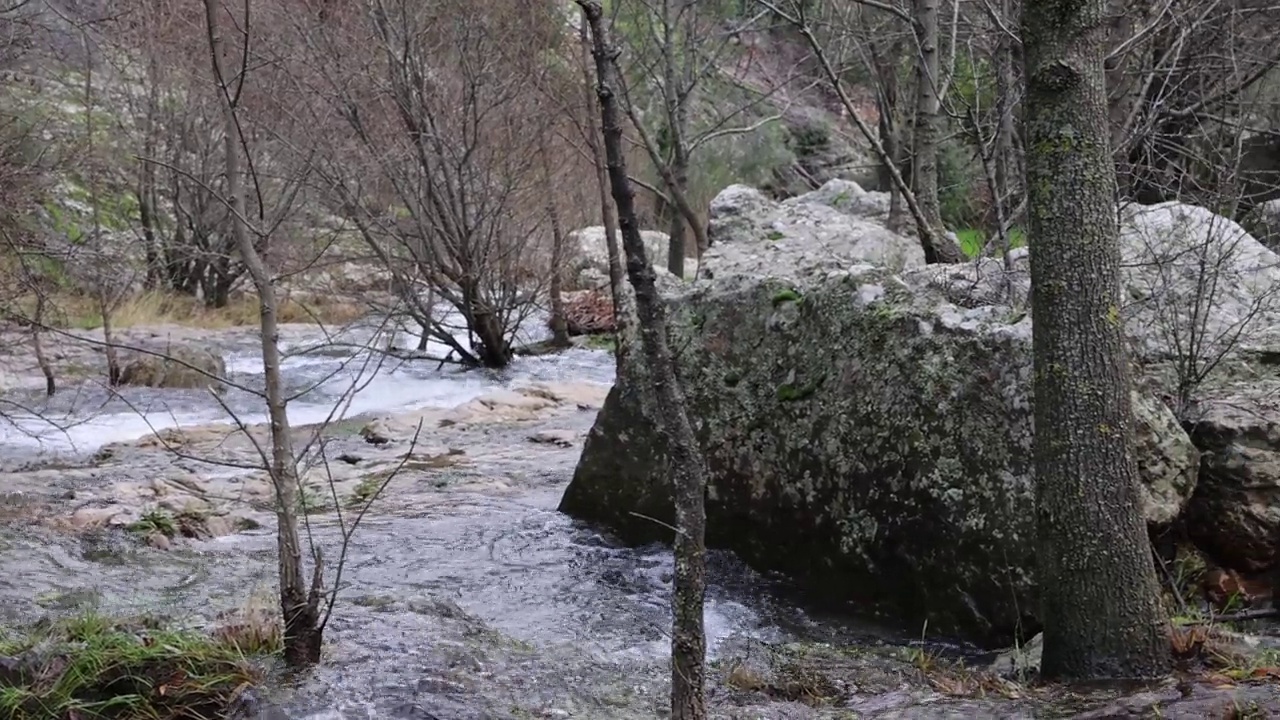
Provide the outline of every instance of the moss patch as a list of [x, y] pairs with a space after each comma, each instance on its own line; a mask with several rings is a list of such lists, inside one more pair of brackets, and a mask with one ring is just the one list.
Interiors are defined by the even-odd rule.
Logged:
[[153, 621], [121, 621], [97, 615], [84, 615], [37, 628], [25, 634], [0, 634], [0, 657], [7, 659], [0, 667], [0, 717], [28, 720], [155, 718], [169, 720], [201, 720], [222, 717], [228, 705], [244, 687], [259, 679], [246, 652], [275, 651], [274, 643], [260, 640], [246, 647], [239, 633], [221, 632], [210, 635], [192, 631], [165, 630]]

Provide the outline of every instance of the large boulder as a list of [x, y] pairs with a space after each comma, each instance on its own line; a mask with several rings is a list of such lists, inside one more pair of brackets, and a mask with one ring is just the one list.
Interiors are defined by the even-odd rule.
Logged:
[[210, 350], [189, 345], [173, 344], [150, 353], [138, 353], [127, 359], [122, 368], [120, 380], [121, 385], [173, 389], [201, 389], [208, 388], [219, 390], [224, 387], [222, 380], [226, 375], [226, 364], [222, 356]]
[[[593, 226], [574, 231], [569, 237], [571, 247], [576, 250], [576, 258], [572, 265], [574, 284], [581, 289], [594, 289], [607, 288], [609, 280], [608, 271], [608, 252], [605, 227]], [[660, 274], [666, 274], [669, 255], [669, 236], [663, 232], [643, 230], [641, 234], [649, 261]], [[697, 271], [697, 259], [685, 257], [685, 279], [695, 278]], [[622, 250], [621, 238], [618, 234], [617, 239], [620, 253]]]
[[1188, 425], [1193, 439], [1203, 453], [1200, 486], [1186, 511], [1186, 531], [1213, 560], [1228, 568], [1244, 571], [1261, 571], [1273, 567], [1277, 560], [1277, 542], [1280, 538], [1280, 379], [1273, 377], [1236, 379], [1216, 384], [1202, 391], [1190, 410]]
[[[709, 467], [708, 543], [733, 550], [758, 567], [783, 571], [831, 600], [867, 603], [918, 629], [927, 618], [930, 631], [955, 632], [978, 641], [1004, 642], [1020, 627], [1034, 627], [1036, 610], [1030, 319], [1015, 299], [1025, 295], [1025, 273], [992, 260], [952, 267], [924, 266], [917, 243], [814, 197], [778, 205], [740, 186], [718, 196], [710, 224], [717, 239], [704, 259], [704, 280], [668, 291], [671, 336], [690, 413]], [[571, 515], [604, 523], [631, 541], [662, 539], [673, 516], [663, 443], [653, 432], [656, 410], [643, 401], [643, 365], [627, 363], [589, 435], [561, 509]], [[1145, 517], [1157, 525], [1176, 518], [1195, 486], [1198, 455], [1169, 409], [1142, 389], [1133, 391]]]
[[887, 199], [882, 203], [878, 193], [867, 193], [851, 181], [832, 180], [818, 190], [781, 202], [771, 200], [758, 190], [742, 185], [730, 185], [712, 201], [709, 235], [715, 254], [703, 256], [704, 272], [756, 272], [767, 269], [770, 259], [783, 255], [804, 255], [799, 261], [815, 267], [840, 268], [856, 260], [895, 270], [924, 265], [924, 255], [919, 242], [890, 231], [875, 220], [887, 214]]
[[1149, 206], [1131, 206], [1122, 211], [1121, 244], [1126, 326], [1138, 356], [1147, 361], [1194, 361], [1198, 367], [1208, 368], [1233, 355], [1280, 348], [1280, 258], [1236, 223], [1200, 207], [1173, 202]]
[[1214, 560], [1228, 569], [1252, 572], [1270, 569], [1277, 563], [1276, 545], [1280, 530], [1280, 372], [1280, 256], [1234, 222], [1198, 207], [1171, 202], [1125, 209], [1121, 229], [1127, 326], [1136, 353], [1161, 386], [1202, 455], [1199, 482], [1184, 518], [1185, 532]]

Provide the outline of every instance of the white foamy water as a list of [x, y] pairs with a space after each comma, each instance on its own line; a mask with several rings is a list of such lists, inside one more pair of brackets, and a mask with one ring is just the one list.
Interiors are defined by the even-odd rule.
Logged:
[[[531, 381], [569, 379], [612, 383], [612, 359], [602, 352], [572, 350], [555, 357], [518, 358], [504, 371], [462, 370], [455, 365], [426, 360], [401, 360], [362, 348], [385, 347], [387, 341], [367, 331], [343, 338], [351, 347], [328, 346], [318, 332], [314, 340], [282, 345], [282, 370], [290, 397], [289, 418], [297, 426], [358, 416], [455, 407], [493, 390]], [[0, 422], [0, 447], [31, 454], [91, 453], [105, 444], [134, 440], [164, 429], [218, 423], [258, 424], [268, 421], [262, 397], [235, 387], [262, 388], [261, 353], [241, 350], [226, 357], [230, 389], [219, 399], [204, 391], [124, 388], [116, 394], [94, 386], [71, 398], [65, 391], [51, 400], [26, 398], [32, 409], [5, 409], [7, 422]], [[531, 331], [521, 332], [516, 344], [535, 341], [546, 335], [542, 323], [529, 321]], [[410, 333], [398, 333], [395, 343], [398, 348], [416, 348], [419, 337]], [[446, 346], [429, 341], [426, 352], [434, 358], [447, 355]], [[459, 341], [466, 346], [465, 333], [460, 333]]]

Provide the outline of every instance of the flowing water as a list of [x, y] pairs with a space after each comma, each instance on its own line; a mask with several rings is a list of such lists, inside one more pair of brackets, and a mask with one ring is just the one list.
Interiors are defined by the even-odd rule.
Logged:
[[[430, 507], [370, 514], [350, 541], [323, 667], [303, 680], [281, 684], [270, 693], [288, 717], [521, 718], [525, 717], [652, 718], [663, 714], [667, 677], [670, 559], [660, 548], [626, 548], [554, 511], [572, 471], [576, 450], [538, 456], [520, 450], [505, 468], [512, 491], [444, 491]], [[160, 552], [111, 536], [62, 537], [21, 533], [0, 538], [0, 618], [16, 623], [89, 605], [112, 611], [145, 611], [197, 623], [274, 593], [275, 541], [271, 527]], [[459, 372], [426, 363], [385, 366], [370, 374], [365, 358], [330, 350], [290, 356], [283, 368], [293, 390], [312, 388], [290, 406], [294, 424], [322, 421], [363, 371], [360, 390], [350, 402], [347, 415], [454, 406], [491, 390], [533, 380], [612, 381], [613, 359], [607, 353], [575, 349], [553, 357], [520, 358], [506, 372]], [[6, 464], [66, 462], [102, 445], [142, 436], [157, 427], [229, 421], [228, 411], [205, 393], [134, 389], [115, 399], [85, 391], [72, 401], [60, 398], [41, 410], [78, 423], [59, 431], [22, 416], [0, 436]], [[779, 596], [777, 583], [760, 577], [726, 555], [712, 553], [707, 622], [712, 658], [743, 638], [772, 641], [875, 637], [870, 629], [817, 622]], [[233, 382], [248, 386], [262, 383], [252, 346], [233, 347], [228, 367]], [[221, 400], [245, 422], [261, 422], [264, 410], [251, 394], [232, 389]], [[330, 559], [341, 544], [335, 522], [318, 515], [311, 531]], [[486, 433], [484, 443], [522, 445], [523, 434]], [[578, 413], [577, 430], [588, 428], [593, 413]]]

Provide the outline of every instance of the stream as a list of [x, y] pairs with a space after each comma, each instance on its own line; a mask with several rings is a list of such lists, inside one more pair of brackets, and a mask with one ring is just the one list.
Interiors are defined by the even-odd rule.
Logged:
[[[514, 491], [449, 490], [426, 510], [370, 512], [350, 541], [322, 667], [302, 680], [273, 682], [267, 695], [291, 718], [652, 718], [667, 714], [671, 559], [663, 547], [627, 548], [555, 511], [579, 451], [577, 447], [550, 455], [518, 452], [506, 467]], [[276, 563], [274, 528], [179, 545], [167, 553], [112, 538], [16, 533], [0, 538], [0, 620], [12, 624], [91, 606], [108, 612], [146, 612], [199, 625], [222, 611], [274, 603]], [[289, 406], [294, 425], [323, 421], [354, 383], [359, 385], [345, 416], [456, 406], [489, 391], [535, 381], [612, 382], [614, 360], [606, 352], [577, 349], [553, 356], [519, 358], [504, 372], [462, 371], [425, 362], [386, 363], [373, 372], [368, 357], [328, 348], [290, 355], [283, 364], [287, 386], [302, 395]], [[264, 409], [252, 393], [229, 389], [218, 404], [207, 392], [128, 389], [118, 398], [88, 387], [41, 405], [43, 398], [22, 394], [8, 399], [60, 420], [62, 429], [20, 414], [0, 429], [0, 455], [8, 467], [80, 462], [103, 444], [139, 438], [160, 427], [229, 421], [228, 408], [248, 424], [265, 420]], [[711, 659], [746, 641], [892, 641], [872, 628], [820, 621], [788, 601], [779, 581], [760, 577], [727, 554], [712, 552], [706, 620]], [[260, 355], [243, 338], [227, 350], [230, 380], [247, 387], [261, 386]], [[329, 515], [312, 518], [312, 535], [332, 559], [341, 547], [339, 528]], [[486, 433], [484, 443], [522, 445], [525, 437], [518, 431]], [[595, 412], [579, 412], [572, 422], [580, 432], [589, 427]]]

